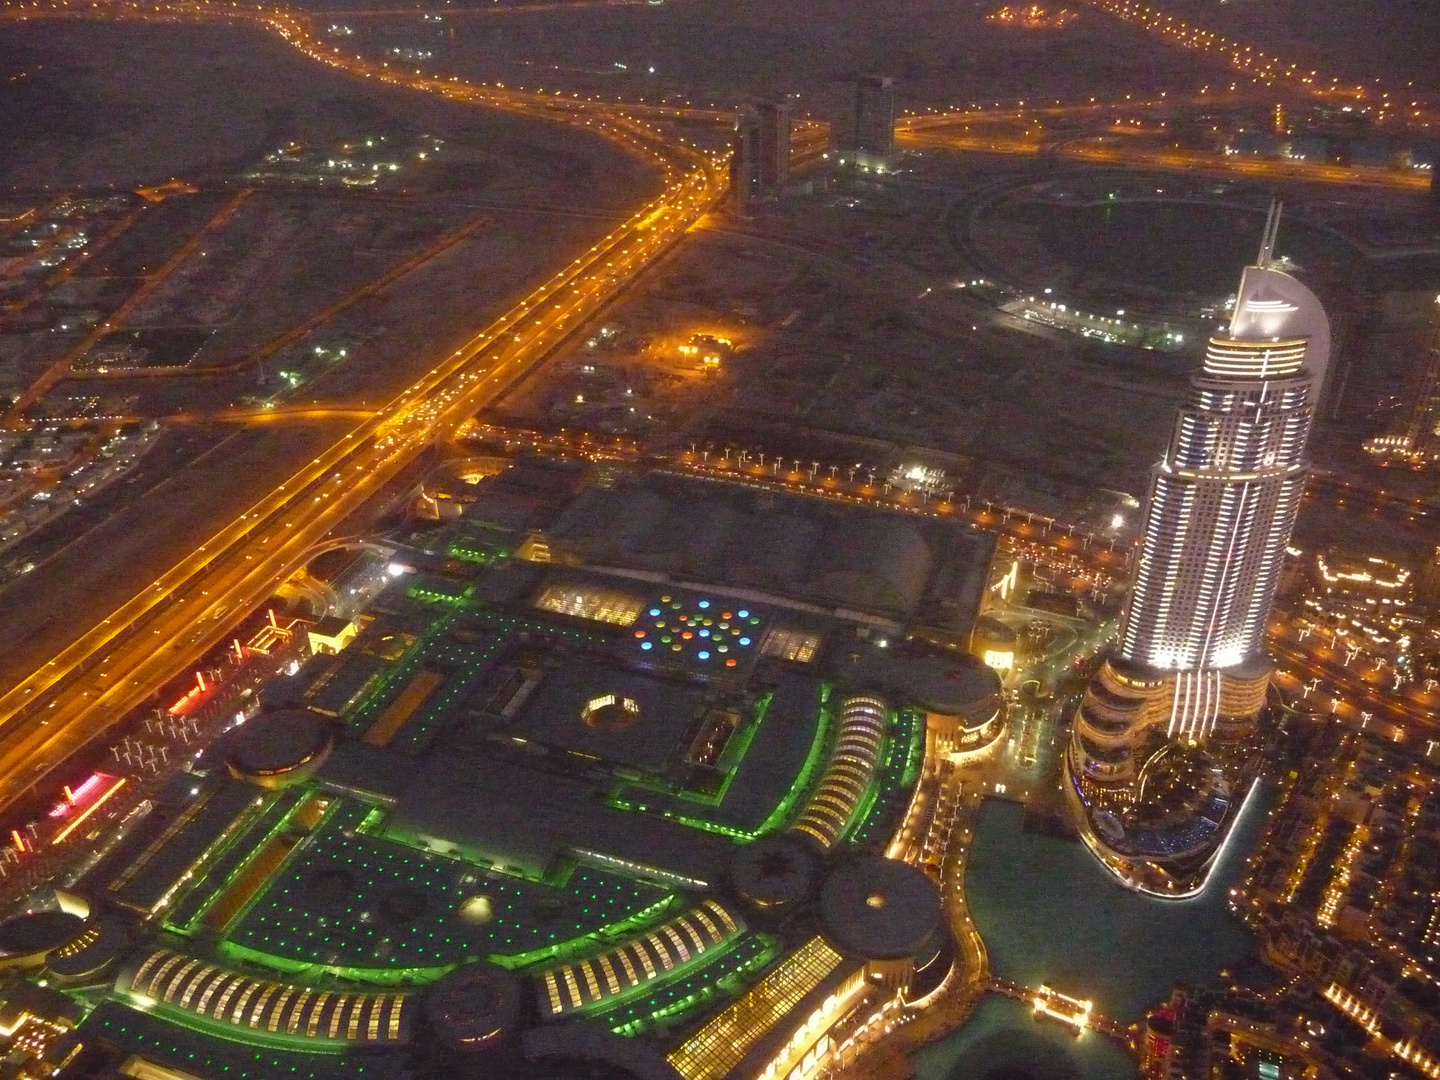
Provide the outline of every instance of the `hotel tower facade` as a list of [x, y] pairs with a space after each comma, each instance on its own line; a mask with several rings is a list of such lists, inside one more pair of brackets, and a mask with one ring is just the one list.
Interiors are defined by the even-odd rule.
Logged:
[[1120, 623], [1118, 647], [1094, 679], [1077, 711], [1066, 761], [1065, 786], [1085, 842], [1128, 886], [1161, 896], [1184, 897], [1201, 887], [1250, 787], [1255, 759], [1254, 725], [1264, 703], [1271, 669], [1264, 649], [1265, 628], [1309, 467], [1305, 449], [1330, 355], [1330, 323], [1311, 290], [1271, 265], [1280, 212], [1272, 210], [1256, 265], [1244, 269], [1229, 327], [1210, 339], [1202, 369], [1192, 379], [1189, 400], [1179, 409], [1169, 444], [1152, 470], [1132, 588]]

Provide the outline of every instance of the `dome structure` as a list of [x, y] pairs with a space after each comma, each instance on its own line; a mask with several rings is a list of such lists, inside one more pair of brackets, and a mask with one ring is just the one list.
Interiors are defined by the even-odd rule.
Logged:
[[225, 758], [226, 766], [231, 775], [270, 788], [286, 787], [311, 776], [328, 754], [333, 743], [328, 723], [306, 711], [295, 709], [262, 713], [245, 723], [233, 737]]
[[849, 955], [869, 960], [893, 960], [917, 956], [943, 925], [940, 890], [922, 871], [901, 862], [874, 855], [865, 855], [846, 862], [826, 876], [820, 895], [820, 916], [828, 937]]

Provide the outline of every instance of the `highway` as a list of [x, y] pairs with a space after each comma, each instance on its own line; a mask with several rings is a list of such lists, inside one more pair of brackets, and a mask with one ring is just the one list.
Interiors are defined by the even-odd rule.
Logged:
[[1194, 26], [1136, 0], [1084, 0], [1093, 7], [1155, 35], [1168, 44], [1203, 53], [1227, 64], [1249, 79], [1268, 86], [1293, 90], [1310, 97], [1356, 103], [1373, 112], [1376, 122], [1402, 121], [1419, 126], [1430, 126], [1440, 118], [1434, 94], [1409, 88], [1386, 91], [1377, 82], [1370, 86], [1344, 83], [1337, 77], [1326, 78], [1320, 73], [1202, 27]]
[[145, 700], [154, 689], [183, 671], [226, 634], [232, 622], [267, 599], [281, 580], [301, 565], [317, 542], [375, 495], [425, 448], [500, 395], [659, 257], [721, 197], [727, 181], [724, 159], [664, 138], [610, 104], [546, 98], [411, 74], [367, 61], [352, 61], [315, 42], [302, 20], [266, 14], [266, 22], [302, 50], [323, 49], [322, 59], [357, 74], [448, 97], [586, 127], [658, 167], [667, 185], [663, 193], [434, 367], [302, 469], [29, 676], [0, 693], [0, 780], [7, 803], [18, 797], [54, 766]]
[[1364, 166], [1350, 166], [1297, 160], [1289, 161], [1178, 149], [1122, 146], [1090, 139], [1047, 140], [1044, 135], [970, 129], [969, 125], [978, 122], [973, 118], [961, 123], [961, 130], [952, 130], [933, 117], [924, 117], [907, 128], [897, 128], [897, 141], [910, 146], [1022, 155], [1047, 155], [1094, 164], [1131, 168], [1189, 172], [1414, 190], [1421, 193], [1429, 188], [1429, 173]]

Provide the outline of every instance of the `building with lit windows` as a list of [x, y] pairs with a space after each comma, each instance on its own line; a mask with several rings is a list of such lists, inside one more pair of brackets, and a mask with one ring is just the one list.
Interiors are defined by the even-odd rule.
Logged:
[[1280, 213], [1274, 209], [1257, 263], [1244, 271], [1230, 325], [1212, 339], [1160, 462], [1153, 467], [1131, 592], [1120, 622], [1118, 648], [1096, 677], [1076, 713], [1067, 760], [1067, 790], [1090, 848], [1128, 885], [1164, 896], [1188, 895], [1202, 883], [1248, 792], [1254, 721], [1264, 705], [1270, 672], [1263, 637], [1307, 475], [1306, 445], [1329, 358], [1329, 322], [1317, 298], [1296, 279], [1270, 266]]
[[[478, 484], [474, 506], [393, 555], [398, 571], [349, 633], [265, 683], [238, 722], [102, 842], [65, 900], [0, 924], [0, 965], [62, 1004], [14, 1025], [18, 1047], [46, 1068], [74, 1059], [98, 1075], [392, 1080], [434, 1075], [663, 1080], [812, 1078], [859, 1032], [920, 1009], [958, 964], [933, 869], [890, 852], [916, 819], [917, 792], [947, 758], [999, 743], [1005, 725], [999, 677], [968, 653], [908, 641], [908, 627], [931, 622], [942, 598], [949, 619], [973, 618], [991, 551], [989, 538], [958, 522], [918, 523], [903, 515], [640, 471], [582, 485], [530, 461]], [[506, 533], [489, 504], [528, 509]], [[855, 585], [876, 565], [869, 592]]]

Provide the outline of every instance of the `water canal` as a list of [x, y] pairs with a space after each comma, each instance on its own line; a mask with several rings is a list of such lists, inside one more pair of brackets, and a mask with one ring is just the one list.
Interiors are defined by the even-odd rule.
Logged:
[[[991, 800], [979, 811], [965, 886], [971, 913], [985, 941], [993, 974], [1030, 986], [1046, 983], [1067, 994], [1093, 1000], [1097, 1011], [1127, 1024], [1139, 1018], [1148, 1007], [1166, 998], [1176, 981], [1219, 986], [1218, 972], [1247, 958], [1252, 939], [1228, 911], [1226, 896], [1261, 828], [1270, 800], [1258, 791], [1248, 806], [1205, 892], [1190, 901], [1166, 902], [1144, 898], [1117, 885], [1079, 843], [1023, 830], [1020, 804]], [[963, 1028], [911, 1057], [919, 1080], [1131, 1080], [1135, 1067], [1124, 1049], [1092, 1030], [1077, 1038], [1055, 1021], [1035, 1020], [1026, 1004], [988, 994]]]

